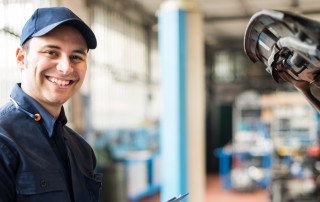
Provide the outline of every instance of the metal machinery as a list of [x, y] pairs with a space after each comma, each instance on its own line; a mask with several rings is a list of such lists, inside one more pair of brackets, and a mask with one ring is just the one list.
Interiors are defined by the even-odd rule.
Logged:
[[161, 182], [159, 174], [160, 162], [158, 134], [158, 128], [156, 124], [135, 129], [117, 129], [100, 132], [97, 136], [96, 145], [95, 144], [98, 166], [104, 174], [104, 179], [105, 189], [102, 193], [103, 202], [113, 201], [122, 202], [139, 200], [144, 197], [151, 195], [159, 191]]
[[[253, 15], [249, 22], [246, 30], [244, 44], [245, 52], [253, 62], [261, 62], [267, 66], [267, 70], [277, 82], [288, 82], [294, 86], [319, 113], [320, 111], [320, 79], [320, 57], [319, 53], [320, 23], [318, 22], [290, 12], [270, 10], [263, 10]], [[270, 196], [273, 202], [302, 201], [320, 201], [319, 170], [320, 172], [319, 159], [319, 149], [317, 129], [317, 117], [314, 112], [308, 112], [306, 105], [301, 105], [297, 103], [292, 103], [291, 108], [286, 105], [279, 109], [281, 103], [277, 100], [275, 106], [271, 111], [272, 118], [270, 130], [275, 148], [275, 157], [273, 161], [272, 178], [270, 185]], [[287, 96], [283, 99], [288, 103], [292, 98]]]
[[287, 92], [283, 93], [277, 93], [261, 97], [261, 104], [264, 110], [262, 117], [264, 123], [269, 126], [270, 136], [273, 146], [273, 154], [269, 189], [270, 197], [273, 202], [302, 201], [318, 201], [317, 197], [318, 191], [317, 179], [319, 173], [316, 169], [319, 152], [317, 141], [317, 114], [315, 111], [300, 94]]
[[272, 202], [306, 201], [318, 201], [318, 180], [320, 163], [318, 160], [320, 153], [318, 145], [318, 117], [316, 112], [300, 94], [296, 92], [278, 92], [273, 94], [261, 95], [253, 91], [249, 91], [240, 94], [237, 98], [234, 107], [234, 130], [232, 143], [217, 151], [220, 158], [220, 171], [224, 188], [240, 191], [252, 191], [262, 188], [268, 188]]
[[217, 153], [220, 159], [220, 172], [222, 179], [224, 188], [226, 188], [238, 191], [253, 191], [259, 188], [264, 188], [268, 185], [270, 177], [271, 156], [272, 152], [272, 145], [264, 124], [261, 121], [261, 117], [262, 109], [260, 99], [260, 95], [252, 91], [248, 91], [239, 95], [235, 102], [234, 109], [234, 130], [232, 143], [217, 151]]

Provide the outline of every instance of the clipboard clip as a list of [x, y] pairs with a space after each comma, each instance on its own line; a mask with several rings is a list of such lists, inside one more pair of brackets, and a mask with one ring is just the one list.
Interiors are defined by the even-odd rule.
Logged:
[[188, 195], [190, 193], [185, 193], [187, 194], [180, 195], [176, 197], [174, 197], [167, 201], [168, 202], [179, 202], [180, 201]]

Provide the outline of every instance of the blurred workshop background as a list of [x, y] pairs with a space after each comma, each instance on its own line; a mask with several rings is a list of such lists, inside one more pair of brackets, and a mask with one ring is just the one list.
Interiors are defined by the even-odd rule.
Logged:
[[37, 7], [60, 6], [67, 6], [76, 13], [90, 25], [96, 34], [99, 46], [89, 53], [89, 67], [85, 83], [80, 92], [65, 105], [70, 126], [80, 133], [94, 147], [97, 157], [99, 171], [104, 173], [104, 179], [101, 202], [141, 201], [146, 202], [164, 202], [177, 195], [189, 193], [185, 200], [190, 202], [251, 201], [260, 202], [319, 201], [319, 116], [296, 90], [286, 84], [276, 84], [262, 65], [250, 63], [243, 50], [243, 39], [246, 26], [250, 18], [256, 12], [265, 8], [298, 12], [316, 20], [320, 20], [320, 1], [314, 0], [155, 0], [0, 0], [0, 104], [6, 103], [14, 83], [19, 82], [19, 72], [15, 62], [15, 52], [19, 42], [20, 31], [25, 22]]

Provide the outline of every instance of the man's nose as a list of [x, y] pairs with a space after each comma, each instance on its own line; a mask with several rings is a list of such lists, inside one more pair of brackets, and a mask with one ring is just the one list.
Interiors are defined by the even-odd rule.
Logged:
[[57, 68], [58, 71], [65, 75], [69, 74], [73, 72], [73, 67], [71, 62], [69, 58], [69, 57], [64, 56], [66, 57], [61, 57], [58, 63]]

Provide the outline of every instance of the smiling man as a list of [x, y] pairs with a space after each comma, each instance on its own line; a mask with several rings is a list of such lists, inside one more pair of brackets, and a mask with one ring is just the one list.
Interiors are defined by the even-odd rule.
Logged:
[[96, 159], [92, 149], [84, 139], [66, 125], [67, 121], [64, 111], [63, 105], [81, 86], [84, 80], [87, 68], [87, 54], [89, 50], [96, 48], [96, 38], [91, 29], [77, 16], [71, 11], [64, 7], [38, 8], [23, 27], [20, 42], [20, 46], [16, 52], [17, 64], [21, 71], [21, 82], [14, 87], [10, 97], [10, 101], [0, 109], [0, 202], [7, 202], [39, 202], [44, 201], [51, 202], [85, 202], [98, 201], [101, 187], [101, 176], [95, 173]]
[[18, 65], [22, 71], [22, 82], [21, 87], [23, 91], [35, 99], [54, 116], [56, 117], [60, 114], [61, 105], [67, 101], [81, 86], [84, 79], [87, 67], [87, 45], [85, 40], [78, 30], [69, 25], [61, 25], [42, 37], [34, 37], [25, 45], [17, 50], [17, 55]]

